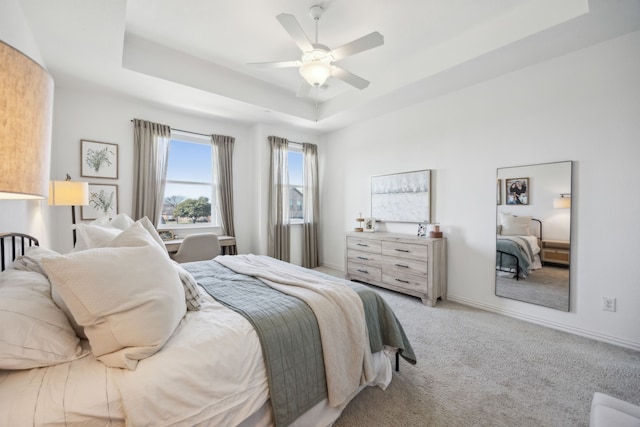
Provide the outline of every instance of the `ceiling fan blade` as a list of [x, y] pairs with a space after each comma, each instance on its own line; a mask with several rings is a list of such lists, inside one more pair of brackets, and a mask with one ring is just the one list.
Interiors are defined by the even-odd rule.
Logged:
[[367, 88], [370, 82], [337, 66], [333, 66], [332, 76], [337, 78], [361, 90]]
[[312, 87], [306, 80], [302, 79], [300, 85], [296, 94], [296, 97], [303, 97], [307, 96], [309, 92]]
[[309, 52], [313, 50], [313, 47], [307, 36], [297, 20], [293, 15], [289, 14], [282, 13], [276, 17], [280, 23], [289, 34], [302, 52]]
[[248, 65], [261, 68], [280, 68], [299, 67], [303, 62], [296, 60], [294, 61], [271, 62], [253, 63], [246, 64]]
[[376, 31], [362, 37], [331, 51], [332, 55], [336, 61], [343, 58], [380, 46], [384, 44], [384, 38], [380, 33]]

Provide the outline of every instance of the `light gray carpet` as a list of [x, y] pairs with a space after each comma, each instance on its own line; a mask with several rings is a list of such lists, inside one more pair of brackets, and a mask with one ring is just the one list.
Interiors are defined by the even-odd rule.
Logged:
[[[448, 301], [440, 302], [433, 309], [422, 305], [419, 299], [374, 287], [392, 307], [405, 328], [418, 358], [418, 363], [415, 367], [403, 361], [386, 392], [373, 387], [365, 388], [347, 407], [336, 423], [335, 427], [386, 426], [533, 426], [587, 426], [593, 393], [599, 391], [640, 405], [640, 353]], [[325, 268], [324, 273], [333, 273]]]
[[569, 269], [562, 267], [557, 267], [546, 265], [543, 268], [531, 271], [527, 277], [516, 280], [511, 273], [499, 272], [496, 273], [496, 294], [500, 296], [566, 311], [568, 311], [569, 305]]

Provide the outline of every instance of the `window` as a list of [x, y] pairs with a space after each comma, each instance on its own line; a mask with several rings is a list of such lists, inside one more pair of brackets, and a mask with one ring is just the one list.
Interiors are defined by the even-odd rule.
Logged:
[[288, 153], [288, 167], [289, 189], [289, 217], [292, 224], [302, 223], [303, 219], [303, 201], [304, 197], [303, 184], [303, 155], [301, 148], [293, 147], [290, 145]]
[[160, 223], [166, 228], [173, 228], [203, 226], [218, 226], [218, 221], [215, 206], [215, 187], [213, 183], [212, 152], [212, 147], [208, 138], [172, 133], [172, 138], [170, 142], [165, 190]]

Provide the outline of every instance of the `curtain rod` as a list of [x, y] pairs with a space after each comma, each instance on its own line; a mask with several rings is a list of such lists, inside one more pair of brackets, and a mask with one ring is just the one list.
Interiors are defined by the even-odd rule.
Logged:
[[[184, 130], [174, 128], [170, 127], [172, 131], [176, 131], [185, 133], [197, 135], [207, 137], [211, 137], [211, 134], [206, 134], [195, 132]], [[132, 118], [131, 122], [135, 121]]]

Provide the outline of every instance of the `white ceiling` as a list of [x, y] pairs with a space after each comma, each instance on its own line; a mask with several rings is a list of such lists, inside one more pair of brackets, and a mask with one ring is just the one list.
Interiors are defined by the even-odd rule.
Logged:
[[[22, 7], [47, 66], [59, 86], [95, 84], [153, 102], [202, 114], [210, 114], [244, 122], [285, 123], [320, 133], [332, 131], [348, 124], [458, 89], [640, 28], [640, 0], [402, 0], [396, 1], [322, 0], [21, 0]], [[319, 42], [333, 49], [376, 30], [384, 36], [384, 45], [338, 61], [340, 66], [370, 81], [369, 88], [360, 91], [334, 78], [327, 80], [328, 88], [310, 92], [307, 98], [295, 97], [301, 78], [296, 69], [260, 69], [246, 65], [253, 62], [283, 61], [300, 59], [300, 51], [275, 17], [281, 13], [293, 14], [313, 42], [315, 29], [307, 10], [314, 4], [322, 5], [325, 12], [319, 23]]]

